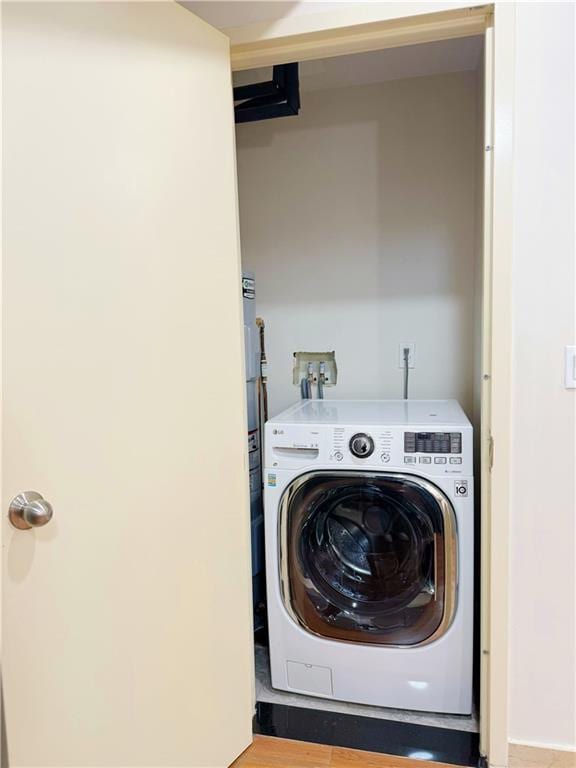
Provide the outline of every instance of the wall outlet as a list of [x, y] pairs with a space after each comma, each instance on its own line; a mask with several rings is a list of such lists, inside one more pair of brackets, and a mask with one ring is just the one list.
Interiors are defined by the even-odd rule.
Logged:
[[404, 349], [408, 348], [409, 351], [408, 356], [408, 367], [411, 369], [415, 367], [415, 343], [411, 342], [407, 343], [400, 343], [399, 346], [398, 364], [398, 368], [404, 369]]

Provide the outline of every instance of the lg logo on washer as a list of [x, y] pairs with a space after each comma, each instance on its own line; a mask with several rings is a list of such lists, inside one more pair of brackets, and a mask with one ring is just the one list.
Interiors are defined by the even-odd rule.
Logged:
[[468, 497], [468, 482], [465, 480], [460, 480], [455, 482], [455, 495], [459, 497]]

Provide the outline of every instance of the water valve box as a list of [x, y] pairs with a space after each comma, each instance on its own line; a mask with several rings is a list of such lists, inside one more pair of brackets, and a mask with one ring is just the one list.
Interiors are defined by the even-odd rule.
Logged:
[[313, 381], [314, 385], [318, 382], [320, 374], [320, 367], [323, 362], [324, 366], [324, 386], [334, 386], [337, 382], [337, 367], [335, 357], [335, 351], [319, 352], [308, 352], [300, 351], [293, 354], [293, 384], [299, 386], [301, 381], [308, 378], [309, 365], [312, 366]]

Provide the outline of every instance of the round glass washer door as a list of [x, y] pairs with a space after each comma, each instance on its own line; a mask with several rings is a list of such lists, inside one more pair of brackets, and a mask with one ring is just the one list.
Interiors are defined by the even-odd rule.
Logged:
[[430, 642], [443, 634], [452, 623], [456, 601], [457, 569], [456, 517], [450, 501], [433, 483], [409, 474], [318, 471], [299, 476], [288, 488], [280, 501], [280, 572], [284, 604], [293, 619], [308, 631], [320, 636], [351, 642], [398, 646], [413, 646]]

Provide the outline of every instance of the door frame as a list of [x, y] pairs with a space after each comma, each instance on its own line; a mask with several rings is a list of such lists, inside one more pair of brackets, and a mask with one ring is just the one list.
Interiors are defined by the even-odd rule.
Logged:
[[231, 48], [232, 71], [238, 71], [276, 64], [316, 59], [488, 33], [486, 53], [490, 58], [484, 85], [486, 122], [485, 162], [484, 201], [487, 208], [484, 219], [483, 272], [484, 285], [482, 331], [483, 341], [482, 380], [481, 479], [483, 499], [481, 518], [483, 537], [481, 555], [481, 675], [480, 750], [492, 768], [505, 768], [508, 763], [508, 646], [509, 624], [508, 614], [511, 426], [511, 362], [512, 339], [511, 292], [513, 213], [513, 154], [515, 3], [498, 2], [491, 5], [468, 6], [426, 14], [431, 4], [415, 10], [417, 4], [407, 3], [403, 17], [390, 3], [377, 21], [324, 28], [310, 29], [312, 16], [299, 23], [293, 20], [289, 35], [275, 36], [263, 24], [251, 40], [233, 29]]

